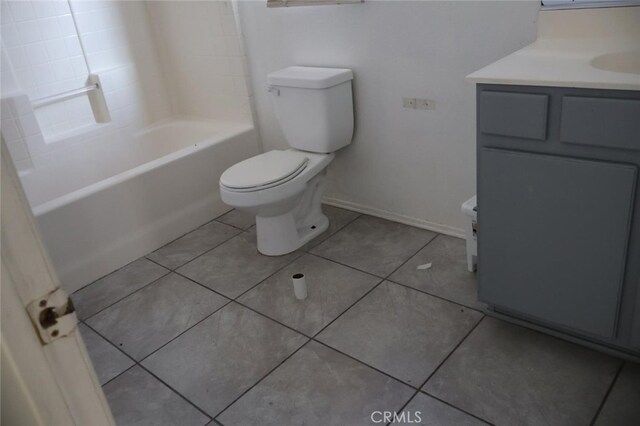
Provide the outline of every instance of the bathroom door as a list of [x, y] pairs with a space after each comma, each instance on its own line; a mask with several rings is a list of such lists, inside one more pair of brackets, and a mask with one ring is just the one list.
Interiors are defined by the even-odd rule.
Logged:
[[[2, 242], [1, 263], [1, 333], [0, 337], [2, 402], [1, 423], [8, 425], [75, 425], [109, 426], [115, 424], [78, 329], [73, 309], [55, 310], [59, 303], [68, 299], [60, 289], [60, 285], [42, 245], [23, 191], [3, 140], [1, 146], [1, 238]], [[28, 308], [35, 313], [30, 316]]]

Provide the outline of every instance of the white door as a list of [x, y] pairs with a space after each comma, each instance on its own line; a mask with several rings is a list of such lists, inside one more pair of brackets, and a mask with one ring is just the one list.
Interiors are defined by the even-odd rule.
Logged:
[[1, 368], [1, 425], [93, 426], [114, 425], [114, 421], [77, 327], [77, 317], [67, 303], [68, 297], [62, 290], [38, 235], [29, 206], [3, 140], [1, 154], [1, 254], [0, 309], [1, 329], [0, 340]]

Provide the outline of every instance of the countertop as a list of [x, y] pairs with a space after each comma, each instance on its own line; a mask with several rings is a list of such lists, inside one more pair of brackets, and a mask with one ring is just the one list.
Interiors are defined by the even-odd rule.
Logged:
[[[477, 83], [592, 88], [601, 89], [640, 90], [640, 7], [625, 7], [623, 8], [609, 8], [551, 11], [541, 11], [539, 15], [537, 40], [532, 44], [493, 63], [467, 76], [467, 81]], [[611, 67], [600, 59], [595, 59], [608, 54], [618, 54], [624, 52], [624, 60], [634, 72], [619, 72], [598, 68]]]

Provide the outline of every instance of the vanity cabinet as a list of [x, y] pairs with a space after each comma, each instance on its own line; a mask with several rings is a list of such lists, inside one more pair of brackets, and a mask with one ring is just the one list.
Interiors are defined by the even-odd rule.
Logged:
[[478, 269], [479, 297], [492, 311], [582, 340], [640, 355], [640, 186], [638, 182], [640, 165], [640, 92], [627, 91], [479, 84], [477, 88], [478, 194]]

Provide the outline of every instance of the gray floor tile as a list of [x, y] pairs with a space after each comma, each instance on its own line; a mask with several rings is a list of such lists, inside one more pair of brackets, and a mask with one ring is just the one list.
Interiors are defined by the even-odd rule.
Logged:
[[255, 242], [255, 236], [245, 232], [233, 238], [184, 266], [180, 268], [178, 272], [230, 298], [235, 298], [279, 269], [301, 255], [300, 251], [282, 256], [272, 257], [261, 255], [257, 250]]
[[79, 329], [101, 385], [112, 379], [127, 369], [134, 365], [134, 361], [129, 358], [100, 336], [84, 324], [80, 324]]
[[327, 258], [379, 276], [385, 277], [413, 255], [436, 235], [435, 233], [382, 219], [369, 216], [361, 216], [316, 247], [311, 252]]
[[412, 396], [412, 389], [323, 345], [311, 341], [216, 419], [225, 425], [347, 425], [351, 426], [372, 424], [371, 415], [374, 411], [397, 410]]
[[502, 425], [588, 425], [593, 418], [618, 368], [620, 361], [588, 349], [527, 329], [487, 317], [482, 322], [423, 387], [430, 394], [492, 423]]
[[[306, 254], [241, 297], [239, 301], [256, 310], [307, 335], [312, 336], [318, 332], [380, 281], [380, 278], [335, 263], [309, 254]], [[295, 298], [291, 281], [291, 276], [296, 273], [303, 273], [307, 284], [308, 294], [306, 300], [299, 300]]]
[[[403, 412], [406, 417], [403, 419], [398, 419], [391, 425], [396, 426], [405, 425], [409, 423], [420, 426], [482, 426], [488, 424], [471, 416], [436, 399], [422, 393], [418, 393], [402, 411], [398, 413], [399, 417]], [[408, 419], [414, 420], [409, 422]]]
[[124, 426], [134, 425], [139, 426], [168, 426], [172, 425], [179, 426], [201, 426], [209, 423], [209, 418], [207, 417], [186, 401], [139, 366], [135, 366], [123, 374], [107, 384], [103, 388], [117, 425]]
[[86, 321], [89, 325], [135, 359], [140, 360], [228, 302], [225, 298], [176, 274], [172, 273], [149, 286], [135, 293]]
[[83, 288], [73, 294], [72, 297], [77, 314], [80, 319], [85, 319], [99, 311], [125, 297], [135, 291], [154, 281], [170, 271], [144, 258], [141, 258]]
[[[477, 287], [475, 274], [468, 271], [466, 261], [466, 242], [461, 239], [443, 235], [439, 235], [394, 273], [389, 279], [394, 281], [467, 306], [482, 309], [486, 306], [477, 300]], [[418, 271], [417, 266], [432, 262], [432, 268]]]
[[640, 364], [627, 362], [624, 366], [613, 387], [595, 423], [596, 426], [635, 426], [640, 425]]
[[173, 269], [181, 266], [210, 249], [224, 242], [241, 231], [231, 226], [213, 221], [191, 232], [150, 254], [146, 257], [168, 268]]
[[303, 344], [307, 339], [301, 335], [233, 302], [217, 312], [143, 361], [143, 365], [211, 416], [215, 416]]
[[318, 336], [319, 340], [339, 350], [414, 386], [419, 387], [482, 317], [482, 314], [393, 283], [385, 282], [379, 286], [345, 313]]
[[216, 219], [219, 222], [236, 227], [237, 228], [245, 230], [249, 228], [255, 224], [255, 216], [245, 212], [235, 209], [234, 209], [221, 216]]
[[360, 213], [351, 211], [336, 207], [327, 205], [323, 205], [322, 207], [323, 213], [329, 218], [329, 226], [327, 230], [305, 245], [305, 250], [311, 249], [327, 239], [348, 224], [360, 216]]

